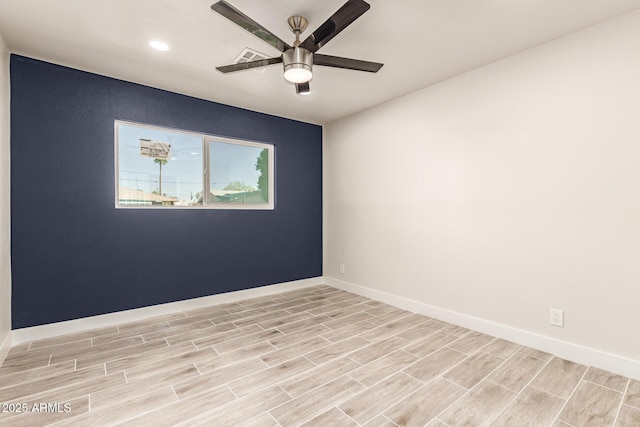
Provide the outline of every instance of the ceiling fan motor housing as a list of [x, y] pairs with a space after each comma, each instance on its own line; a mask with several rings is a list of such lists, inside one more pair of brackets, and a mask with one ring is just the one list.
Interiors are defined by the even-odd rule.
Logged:
[[313, 53], [306, 49], [297, 46], [286, 50], [283, 53], [284, 78], [288, 81], [294, 83], [304, 83], [310, 81], [312, 77]]

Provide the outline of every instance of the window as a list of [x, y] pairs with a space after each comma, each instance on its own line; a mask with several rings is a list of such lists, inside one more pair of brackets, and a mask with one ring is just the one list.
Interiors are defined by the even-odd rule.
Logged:
[[116, 208], [196, 208], [229, 209], [274, 209], [274, 145], [225, 138], [120, 121], [115, 121]]

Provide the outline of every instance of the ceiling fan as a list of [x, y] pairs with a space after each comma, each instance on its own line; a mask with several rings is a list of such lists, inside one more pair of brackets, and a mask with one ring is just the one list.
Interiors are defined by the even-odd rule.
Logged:
[[384, 64], [360, 60], [320, 54], [316, 52], [369, 9], [370, 5], [363, 0], [349, 0], [325, 22], [301, 43], [300, 34], [304, 32], [308, 24], [307, 18], [300, 16], [291, 16], [288, 20], [289, 27], [296, 37], [292, 46], [288, 44], [256, 22], [232, 6], [224, 0], [220, 0], [211, 6], [213, 10], [282, 52], [282, 56], [223, 66], [215, 68], [223, 73], [227, 73], [239, 71], [281, 63], [284, 67], [284, 79], [295, 84], [297, 94], [305, 95], [310, 93], [309, 81], [313, 78], [312, 69], [313, 65], [318, 65], [376, 73]]

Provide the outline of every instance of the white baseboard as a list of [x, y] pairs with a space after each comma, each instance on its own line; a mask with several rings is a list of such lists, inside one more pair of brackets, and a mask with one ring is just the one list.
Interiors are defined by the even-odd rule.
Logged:
[[147, 319], [153, 317], [181, 312], [203, 307], [269, 295], [324, 284], [323, 277], [312, 278], [220, 294], [169, 303], [118, 312], [44, 325], [14, 330], [10, 334], [10, 345], [17, 345], [22, 343], [105, 327], [113, 326], [119, 324]]
[[4, 362], [4, 361], [8, 354], [12, 346], [12, 335], [9, 331], [6, 335], [0, 344], [0, 365], [1, 367]]
[[379, 301], [413, 312], [417, 313], [510, 341], [546, 352], [567, 360], [601, 369], [635, 379], [640, 381], [640, 361], [630, 359], [535, 333], [445, 309], [402, 297], [324, 276], [324, 282], [329, 286]]

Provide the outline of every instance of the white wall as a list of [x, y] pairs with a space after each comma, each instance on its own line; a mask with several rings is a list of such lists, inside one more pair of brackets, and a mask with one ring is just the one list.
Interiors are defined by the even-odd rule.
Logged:
[[[527, 51], [326, 126], [325, 131], [325, 276], [513, 328], [640, 362], [640, 11], [635, 12]], [[548, 322], [550, 306], [565, 310], [565, 328], [551, 327]], [[347, 274], [339, 275], [338, 264], [344, 262]]]
[[10, 165], [9, 140], [9, 52], [0, 34], [0, 364], [1, 364], [10, 344], [11, 316], [11, 282], [10, 259], [10, 180], [9, 169]]

